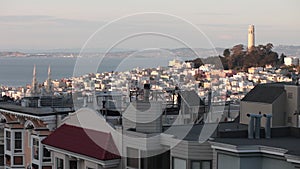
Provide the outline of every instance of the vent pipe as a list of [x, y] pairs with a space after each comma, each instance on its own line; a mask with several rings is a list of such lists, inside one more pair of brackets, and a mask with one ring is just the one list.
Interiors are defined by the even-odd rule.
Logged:
[[266, 119], [265, 132], [265, 138], [269, 139], [270, 137], [271, 139], [271, 122], [272, 114], [265, 114], [263, 115]]
[[258, 115], [257, 113], [255, 116], [256, 120], [255, 125], [255, 138], [258, 139], [260, 138], [260, 132], [261, 124], [261, 120], [262, 116], [260, 111]]
[[150, 88], [150, 84], [146, 83], [145, 85], [144, 83], [144, 101], [149, 102]]
[[262, 116], [260, 111], [259, 114], [247, 114], [248, 117], [250, 117], [250, 119], [248, 127], [248, 137], [249, 139], [253, 139], [254, 137], [259, 140], [260, 136], [261, 120]]
[[250, 119], [248, 127], [248, 137], [249, 139], [253, 139], [254, 135], [254, 123], [255, 115], [251, 114], [247, 114], [248, 117], [250, 117]]

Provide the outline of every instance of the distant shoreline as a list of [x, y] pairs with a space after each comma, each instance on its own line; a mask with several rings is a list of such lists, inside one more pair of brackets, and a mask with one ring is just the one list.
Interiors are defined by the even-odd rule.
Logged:
[[[34, 57], [47, 58], [51, 57], [62, 58], [75, 58], [80, 54], [80, 49], [65, 49], [33, 50], [17, 49], [5, 50], [0, 51], [0, 58], [8, 57], [13, 58], [30, 58]], [[209, 57], [218, 55], [222, 55], [224, 50], [228, 48], [217, 47], [215, 48], [196, 48], [191, 51], [190, 49], [186, 48], [164, 49], [163, 47], [161, 50], [169, 51], [171, 54], [175, 54], [182, 57], [193, 57], [193, 51], [196, 51], [200, 57]], [[279, 54], [284, 53], [287, 55], [296, 56], [300, 56], [300, 46], [292, 45], [278, 45], [274, 46], [273, 50]], [[107, 56], [108, 57], [120, 58], [136, 52], [140, 53], [139, 50], [125, 49], [115, 49], [110, 52]], [[107, 51], [103, 49], [87, 49], [83, 51], [83, 54], [98, 55], [102, 55]], [[152, 51], [153, 54], [158, 52]], [[145, 52], [151, 54], [151, 50], [150, 52]], [[157, 55], [152, 55], [155, 56]], [[161, 57], [163, 56], [158, 56]]]

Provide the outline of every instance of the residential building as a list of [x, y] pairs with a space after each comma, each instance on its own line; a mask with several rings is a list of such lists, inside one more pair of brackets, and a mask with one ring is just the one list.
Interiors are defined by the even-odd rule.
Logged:
[[[213, 162], [215, 165], [213, 169], [253, 169], [251, 168], [260, 169], [292, 169], [300, 167], [300, 150], [298, 146], [297, 146], [300, 140], [300, 129], [293, 127], [277, 127], [271, 129], [269, 137], [265, 137], [267, 134], [260, 132], [259, 137], [255, 138], [255, 139], [247, 137], [247, 130], [240, 130], [221, 132], [219, 136], [209, 141], [214, 151], [213, 156], [214, 157]], [[268, 130], [266, 126], [265, 131]], [[254, 132], [257, 132], [256, 128]], [[265, 130], [259, 129], [261, 131]]]
[[[171, 125], [167, 126], [155, 127], [150, 131], [150, 123], [138, 124], [133, 128], [124, 129], [120, 126], [115, 125], [113, 126], [102, 116], [100, 112], [95, 111], [88, 108], [83, 108], [70, 115], [64, 120], [62, 125], [44, 140], [42, 142], [52, 153], [53, 168], [61, 167], [66, 168], [70, 167], [81, 168], [92, 168], [103, 169], [101, 168], [124, 169], [154, 169], [152, 168], [161, 169], [192, 169], [197, 168], [210, 169], [214, 166], [213, 161], [213, 151], [210, 144], [207, 140], [206, 136], [200, 136], [201, 130], [213, 129], [209, 131], [213, 138], [218, 135], [216, 131], [223, 131], [238, 129], [247, 129], [247, 125], [242, 125], [234, 122], [217, 124], [213, 123], [205, 125], [201, 124]], [[154, 121], [152, 124], [162, 125]]]
[[44, 146], [41, 141], [49, 135], [51, 131], [55, 130], [60, 123], [63, 118], [67, 116], [71, 112], [73, 112], [73, 109], [69, 107], [58, 107], [54, 108], [48, 107], [29, 107], [31, 104], [21, 106], [14, 103], [8, 103], [2, 102], [0, 105], [0, 115], [2, 126], [0, 131], [3, 133], [4, 142], [3, 143], [4, 146], [0, 147], [4, 153], [4, 157], [0, 156], [1, 160], [5, 160], [2, 166], [4, 165], [6, 169], [22, 168], [43, 169], [51, 169], [53, 161], [51, 159], [51, 154]]
[[[240, 109], [240, 122], [244, 124], [248, 124], [249, 120], [248, 119], [247, 114], [260, 114], [258, 113], [267, 114], [272, 114], [273, 116], [271, 123], [271, 126], [286, 126], [299, 127], [299, 122], [300, 100], [299, 102], [300, 96], [300, 86], [292, 83], [271, 83], [267, 84], [260, 84], [256, 86], [241, 100]], [[266, 120], [262, 120], [262, 125], [265, 125]]]
[[291, 65], [298, 66], [299, 64], [299, 58], [297, 57], [285, 57], [284, 60], [284, 64], [287, 66], [293, 66]]
[[91, 129], [74, 126], [66, 124], [63, 124], [50, 135], [45, 139], [41, 142], [46, 146], [46, 148], [52, 152], [53, 168], [59, 168], [80, 169], [84, 168], [89, 169], [116, 168], [120, 167], [120, 156], [112, 138], [111, 134]]

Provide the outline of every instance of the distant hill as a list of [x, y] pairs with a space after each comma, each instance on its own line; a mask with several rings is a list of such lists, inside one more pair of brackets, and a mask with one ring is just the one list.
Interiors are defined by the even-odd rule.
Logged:
[[[60, 48], [62, 49], [44, 49], [46, 50], [40, 49], [18, 49], [7, 51], [0, 52], [0, 57], [59, 57], [72, 56], [72, 55], [76, 56], [80, 53], [80, 48], [74, 48], [66, 49]], [[187, 60], [195, 58], [204, 58], [221, 55], [222, 57], [225, 48], [218, 48], [213, 49], [203, 48], [196, 48], [192, 50], [188, 48], [165, 49], [163, 50], [169, 50], [173, 54], [181, 58], [185, 58]], [[300, 56], [300, 46], [278, 45], [280, 46], [274, 46], [272, 50], [280, 55], [283, 53], [288, 56]], [[123, 57], [128, 56], [128, 53], [132, 53], [138, 50], [122, 49], [115, 49], [109, 53], [108, 56], [113, 57]], [[88, 49], [84, 50], [84, 54], [85, 53], [93, 55], [99, 54], [105, 52], [105, 49]], [[158, 56], [156, 55], [161, 52], [157, 51], [148, 51], [147, 56], [153, 54], [153, 56]]]
[[279, 54], [283, 53], [288, 56], [293, 56], [300, 57], [300, 46], [293, 46], [289, 45], [291, 46], [285, 45], [281, 45], [277, 46], [274, 46], [273, 51], [277, 52]]
[[0, 57], [24, 57], [28, 56], [28, 54], [20, 52], [0, 52]]
[[[170, 56], [174, 56], [174, 55], [180, 58], [187, 59], [189, 59], [199, 57], [203, 58], [209, 56], [213, 56], [221, 54], [223, 52], [224, 48], [209, 49], [201, 48], [192, 49], [186, 48], [179, 48], [177, 49], [161, 49], [163, 50], [161, 51], [157, 50], [153, 50], [145, 51], [138, 53], [135, 55], [142, 56], [163, 56], [167, 53], [162, 51], [164, 50], [169, 51], [170, 51], [169, 57]], [[70, 55], [77, 56], [79, 53], [80, 49], [58, 49], [44, 50], [40, 50], [36, 49], [38, 50], [28, 50], [30, 51], [24, 50], [20, 50], [23, 52], [0, 52], [0, 57], [59, 57], [72, 56]], [[112, 51], [108, 54], [105, 56], [112, 57], [125, 57], [137, 51], [135, 50], [129, 50], [121, 49], [119, 50], [114, 50]], [[100, 50], [94, 49], [88, 49], [83, 51], [83, 55], [92, 56], [99, 56], [99, 54], [104, 54], [105, 50], [98, 49]]]
[[196, 48], [192, 50], [193, 49], [187, 48], [180, 48], [176, 49], [172, 49], [171, 51], [177, 55], [181, 57], [191, 57], [195, 58], [199, 57], [202, 58], [206, 57], [213, 56], [221, 55], [223, 52], [225, 48], [205, 49], [207, 48]]

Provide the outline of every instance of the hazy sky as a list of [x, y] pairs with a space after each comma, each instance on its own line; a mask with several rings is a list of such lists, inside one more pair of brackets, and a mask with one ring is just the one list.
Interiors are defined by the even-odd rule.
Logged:
[[[236, 44], [247, 44], [247, 29], [249, 24], [254, 24], [256, 29], [256, 43], [262, 44], [270, 42], [276, 45], [300, 45], [300, 23], [299, 19], [300, 15], [300, 0], [254, 0], [250, 1], [240, 0], [180, 0], [105, 0], [82, 0], [78, 1], [74, 0], [50, 0], [46, 1], [36, 0], [0, 0], [0, 50], [7, 49], [41, 49], [64, 48], [81, 48], [90, 35], [100, 27], [112, 20], [129, 14], [140, 12], [160, 12], [167, 13], [184, 18], [199, 27], [212, 42], [216, 47], [230, 47]], [[162, 23], [159, 17], [155, 17], [144, 22], [142, 18], [138, 18], [137, 23], [144, 25], [145, 29], [150, 25], [154, 25], [165, 31], [173, 30], [180, 31], [181, 27], [173, 23], [168, 24], [168, 20]], [[207, 43], [198, 43], [191, 32], [182, 28], [182, 33], [188, 39], [193, 42], [197, 42], [198, 47], [210, 48], [211, 46]], [[139, 48], [140, 43], [136, 40], [122, 46], [124, 47], [133, 48]], [[158, 39], [154, 43], [163, 47], [172, 47], [172, 45], [166, 45], [167, 42], [163, 42]], [[115, 35], [107, 33], [105, 37], [100, 39], [103, 42], [108, 41]], [[128, 23], [131, 30], [135, 30], [135, 24]], [[103, 47], [100, 42], [96, 47]]]

